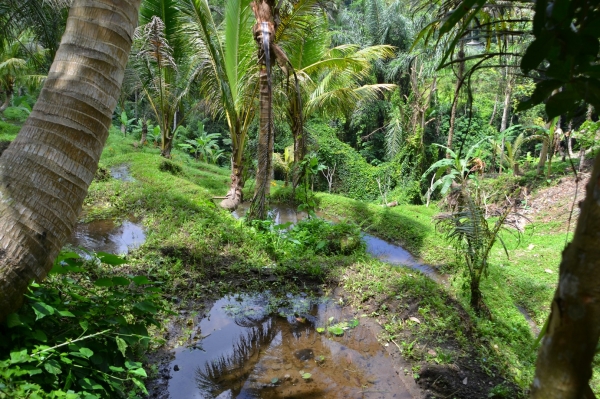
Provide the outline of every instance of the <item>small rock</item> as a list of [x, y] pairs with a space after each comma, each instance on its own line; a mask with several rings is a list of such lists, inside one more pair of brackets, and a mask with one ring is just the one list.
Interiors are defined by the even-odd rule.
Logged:
[[180, 369], [178, 365], [174, 365], [174, 366], [173, 370], [177, 372], [177, 371], [181, 370]]
[[549, 269], [547, 269], [544, 270], [546, 273], [553, 274], [553, 271]]
[[414, 317], [410, 317], [409, 320], [413, 321], [419, 324], [421, 324], [421, 322], [418, 318]]
[[289, 374], [285, 374], [284, 379], [284, 380], [288, 380], [292, 378], [291, 377]]
[[467, 385], [468, 380], [466, 376], [462, 382], [464, 385]]
[[436, 355], [437, 357], [437, 352], [435, 350], [431, 349], [426, 352], [430, 355], [435, 357]]
[[536, 245], [531, 244], [528, 246], [528, 250], [532, 250], [535, 246]]

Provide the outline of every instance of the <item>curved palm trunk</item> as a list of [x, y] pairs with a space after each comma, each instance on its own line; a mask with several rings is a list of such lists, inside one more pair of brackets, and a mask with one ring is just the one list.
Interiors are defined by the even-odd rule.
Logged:
[[94, 176], [111, 121], [111, 116], [116, 106], [138, 16], [140, 0], [76, 0], [70, 10], [66, 30], [38, 101], [17, 137], [0, 159], [0, 321], [20, 306], [23, 294], [32, 279], [40, 280], [45, 277], [60, 249], [70, 235], [90, 184]]
[[142, 146], [144, 146], [147, 141], [147, 137], [148, 129], [147, 121], [146, 119], [142, 119], [142, 130], [141, 137], [139, 145]]
[[593, 171], [587, 187], [586, 197], [583, 203], [573, 239], [563, 252], [558, 285], [551, 306], [551, 313], [547, 322], [547, 330], [538, 353], [535, 377], [531, 393], [531, 398], [558, 399], [595, 398], [588, 383], [592, 375], [592, 363], [600, 334], [600, 293], [598, 289], [600, 285], [600, 237], [598, 233], [600, 224], [600, 156], [596, 156]]
[[12, 85], [6, 90], [6, 96], [5, 100], [1, 106], [0, 104], [0, 112], [2, 112], [8, 108], [9, 107], [13, 97], [14, 93], [14, 89]]

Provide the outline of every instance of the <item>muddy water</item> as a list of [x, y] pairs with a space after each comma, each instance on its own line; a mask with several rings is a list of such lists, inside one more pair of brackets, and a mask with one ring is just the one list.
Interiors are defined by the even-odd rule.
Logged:
[[127, 254], [130, 249], [136, 248], [144, 243], [146, 237], [141, 225], [133, 219], [124, 221], [121, 225], [117, 225], [112, 219], [106, 220], [99, 220], [88, 223], [81, 223], [77, 225], [69, 240], [69, 244], [91, 251], [100, 252], [105, 252], [117, 254]]
[[[361, 323], [361, 319], [345, 313], [331, 301], [314, 301], [299, 296], [290, 298], [279, 306], [269, 306], [266, 296], [256, 295], [221, 299], [214, 304], [208, 318], [203, 318], [193, 330], [191, 348], [177, 348], [171, 367], [168, 390], [170, 399], [219, 398], [313, 398], [334, 399], [357, 398], [412, 398], [395, 371], [390, 358], [369, 328]], [[345, 322], [352, 324], [354, 319], [359, 321], [356, 327], [345, 330], [343, 336], [317, 332], [316, 327], [326, 327]]]

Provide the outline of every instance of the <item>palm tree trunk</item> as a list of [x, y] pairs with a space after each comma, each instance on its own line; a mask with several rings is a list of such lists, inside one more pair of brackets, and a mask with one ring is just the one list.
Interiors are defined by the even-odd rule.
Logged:
[[254, 0], [251, 5], [257, 22], [253, 28], [254, 37], [258, 47], [258, 58], [260, 66], [259, 83], [260, 96], [259, 133], [257, 153], [258, 163], [255, 192], [247, 217], [251, 219], [257, 219], [262, 220], [266, 218], [267, 214], [266, 200], [270, 193], [270, 188], [274, 140], [272, 110], [272, 94], [271, 67], [276, 54], [273, 50], [276, 28], [273, 22], [273, 16], [274, 0]]
[[88, 188], [94, 176], [117, 102], [130, 49], [134, 29], [137, 23], [140, 0], [75, 0], [70, 10], [66, 30], [43, 88], [33, 110], [16, 138], [0, 158], [0, 275], [0, 321], [22, 304], [22, 296], [31, 280], [42, 280], [51, 268], [55, 258], [72, 231]]
[[[464, 41], [461, 41], [460, 48], [458, 55], [459, 61], [458, 66], [458, 70], [457, 79], [450, 117], [450, 124], [448, 134], [447, 147], [452, 148], [453, 139], [455, 126], [456, 114], [458, 102], [458, 98], [463, 82], [463, 77], [465, 64], [464, 59], [465, 55], [464, 50]], [[449, 151], [446, 155], [447, 158], [451, 157]]]
[[139, 145], [142, 146], [146, 143], [148, 130], [147, 120], [145, 118], [143, 119], [142, 120], [142, 130], [141, 137]]
[[14, 93], [14, 87], [11, 85], [10, 84], [6, 91], [6, 96], [5, 100], [1, 106], [0, 107], [0, 112], [2, 112], [8, 108], [9, 107], [13, 97]]
[[260, 73], [260, 100], [259, 135], [257, 152], [258, 160], [258, 166], [256, 178], [256, 186], [249, 217], [262, 220], [266, 218], [267, 209], [266, 206], [266, 199], [270, 192], [271, 173], [273, 136], [272, 131], [271, 106], [271, 89], [268, 80], [267, 71], [264, 67]]
[[592, 363], [600, 334], [600, 294], [598, 290], [600, 283], [600, 237], [598, 233], [600, 224], [600, 204], [597, 200], [600, 190], [600, 156], [596, 156], [593, 171], [587, 187], [587, 194], [583, 203], [573, 239], [563, 252], [560, 268], [559, 282], [551, 306], [551, 312], [547, 325], [547, 330], [538, 353], [534, 382], [532, 386], [531, 397], [535, 399], [595, 398], [589, 386], [589, 380], [592, 375]]
[[[225, 209], [232, 211], [236, 209], [243, 200], [243, 188], [244, 184], [243, 173], [243, 166], [241, 154], [240, 154], [243, 149], [237, 151], [234, 145], [231, 163], [231, 167], [232, 171], [230, 188], [225, 198], [221, 201], [220, 206]], [[236, 157], [236, 153], [241, 156]]]

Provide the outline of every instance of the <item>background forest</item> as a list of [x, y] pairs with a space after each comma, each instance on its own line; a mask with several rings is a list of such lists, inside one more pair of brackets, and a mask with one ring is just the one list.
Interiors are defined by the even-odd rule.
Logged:
[[[583, 1], [528, 2], [351, 0], [143, 0], [116, 106], [98, 168], [80, 213], [73, 211], [57, 236], [67, 238], [74, 222], [143, 220], [148, 241], [124, 258], [99, 252], [81, 257], [66, 247], [55, 261], [31, 273], [16, 273], [23, 287], [51, 271], [47, 281], [30, 284], [24, 305], [0, 296], [0, 335], [7, 337], [0, 346], [0, 397], [136, 397], [148, 394], [146, 378], [160, 381], [160, 365], [146, 356], [164, 345], [181, 346], [192, 339], [192, 316], [179, 317], [176, 345], [161, 320], [180, 314], [198, 314], [212, 297], [249, 291], [293, 292], [344, 289], [338, 303], [359, 309], [383, 327], [380, 337], [411, 363], [402, 371], [433, 397], [549, 397], [539, 384], [533, 384], [540, 339], [559, 330], [549, 315], [561, 306], [553, 297], [562, 250], [573, 261], [579, 244], [568, 247], [579, 215], [594, 214], [576, 207], [598, 149], [600, 91], [597, 83], [598, 5]], [[0, 1], [0, 150], [6, 150], [29, 119], [41, 119], [34, 106], [55, 107], [41, 89], [60, 78], [50, 69], [67, 25], [69, 1]], [[431, 266], [438, 285], [420, 273], [391, 267], [365, 254], [364, 233], [401, 245]], [[564, 372], [575, 382], [563, 389], [579, 398], [599, 390], [600, 381], [590, 368], [599, 332], [591, 312], [582, 323], [593, 332], [570, 342], [585, 341], [588, 349], [577, 352], [581, 362]], [[559, 367], [561, 355], [555, 363], [538, 359], [538, 379], [552, 389]], [[277, 207], [284, 203], [309, 217], [293, 226], [279, 224]], [[335, 339], [342, 323], [320, 328]], [[54, 91], [63, 98], [75, 97], [67, 85]], [[17, 286], [0, 275], [0, 291]], [[248, 210], [242, 222], [234, 221], [228, 213], [240, 214]], [[547, 346], [540, 353], [551, 357], [560, 352]], [[105, 80], [90, 83], [102, 91]]]

